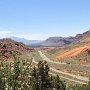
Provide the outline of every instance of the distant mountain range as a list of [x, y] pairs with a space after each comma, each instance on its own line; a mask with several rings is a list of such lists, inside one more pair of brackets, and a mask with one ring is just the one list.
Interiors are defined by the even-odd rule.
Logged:
[[42, 47], [48, 46], [53, 47], [51, 46], [56, 46], [54, 47], [58, 46], [62, 46], [67, 45], [73, 43], [83, 42], [87, 42], [90, 41], [90, 28], [89, 31], [87, 31], [82, 34], [78, 34], [74, 37], [50, 37], [47, 39], [42, 41], [40, 40], [28, 40], [23, 38], [15, 37], [9, 37], [12, 39], [19, 42], [23, 42], [25, 44], [37, 47], [40, 46], [44, 46]]
[[16, 37], [9, 37], [12, 39], [16, 41], [21, 42], [28, 45], [32, 45], [35, 44], [43, 42], [40, 40], [30, 40], [22, 38]]
[[49, 38], [40, 44], [43, 46], [61, 46], [72, 43], [74, 39], [74, 37], [51, 37]]
[[86, 42], [88, 42], [89, 41], [90, 43], [90, 28], [89, 31], [87, 31], [82, 34], [78, 34], [74, 37], [51, 37], [44, 41], [39, 45], [43, 46], [62, 46], [67, 45], [73, 43]]
[[78, 34], [74, 37], [74, 41], [75, 43], [86, 42], [90, 42], [90, 29], [82, 34]]

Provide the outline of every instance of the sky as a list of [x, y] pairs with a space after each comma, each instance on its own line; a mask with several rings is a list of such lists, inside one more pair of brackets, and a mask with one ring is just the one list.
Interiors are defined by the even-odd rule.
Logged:
[[69, 36], [74, 36], [79, 33], [82, 33], [88, 30], [89, 30], [90, 26], [90, 0], [0, 0], [0, 38], [6, 37], [15, 36], [28, 39], [31, 40], [44, 40], [49, 37], [58, 36], [68, 37]]

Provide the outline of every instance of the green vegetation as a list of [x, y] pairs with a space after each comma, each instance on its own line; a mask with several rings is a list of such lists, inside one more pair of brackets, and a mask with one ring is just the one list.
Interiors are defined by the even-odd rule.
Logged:
[[[90, 85], [83, 85], [83, 86], [82, 85], [75, 85], [75, 86], [72, 86], [72, 89], [71, 90], [90, 90]], [[70, 89], [69, 89], [70, 90]]]
[[20, 58], [14, 57], [15, 58], [14, 63], [1, 63], [0, 66], [0, 90], [65, 90], [65, 86], [63, 82], [63, 81], [60, 80], [59, 76], [51, 76], [47, 73], [49, 73], [49, 68], [46, 62], [44, 62], [40, 61], [35, 67], [32, 63], [33, 63], [32, 60], [20, 60]]
[[34, 52], [31, 54], [31, 58], [33, 56], [35, 60], [39, 62], [40, 61], [42, 61], [42, 59], [38, 52], [36, 52], [38, 51]]
[[[1, 61], [0, 68], [0, 90], [66, 90], [66, 89], [66, 84], [62, 81], [58, 75], [57, 76], [49, 75], [49, 65], [48, 67], [47, 62], [40, 61], [37, 65], [33, 65], [33, 64], [32, 60], [22, 60], [18, 57], [14, 57], [14, 59], [15, 59], [13, 63], [2, 63]], [[82, 85], [76, 85], [69, 88], [71, 89], [67, 89], [68, 90], [90, 90], [90, 83], [89, 81], [88, 85], [80, 86]]]

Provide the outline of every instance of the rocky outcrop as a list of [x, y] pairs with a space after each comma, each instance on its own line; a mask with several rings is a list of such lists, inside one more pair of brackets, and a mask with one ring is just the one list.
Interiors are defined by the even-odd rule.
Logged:
[[4, 38], [6, 39], [1, 39], [0, 42], [0, 57], [2, 57], [9, 58], [13, 56], [13, 54], [22, 55], [24, 53], [29, 53], [33, 51], [34, 49], [29, 46], [26, 45], [20, 42], [17, 42], [8, 38]]

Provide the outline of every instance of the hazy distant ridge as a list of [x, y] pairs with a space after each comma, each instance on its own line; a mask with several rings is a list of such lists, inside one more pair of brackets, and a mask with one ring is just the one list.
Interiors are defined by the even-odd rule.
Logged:
[[84, 42], [90, 41], [90, 28], [89, 31], [87, 31], [82, 34], [78, 34], [74, 37], [51, 37], [46, 40], [42, 43], [40, 44], [43, 46], [61, 46], [71, 44], [71, 43]]
[[19, 42], [23, 42], [25, 44], [29, 45], [36, 44], [42, 42], [39, 40], [30, 40], [22, 38], [16, 37], [9, 37], [12, 39]]

